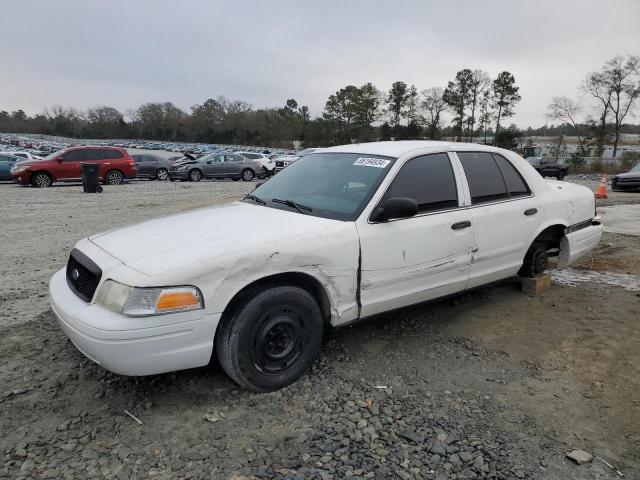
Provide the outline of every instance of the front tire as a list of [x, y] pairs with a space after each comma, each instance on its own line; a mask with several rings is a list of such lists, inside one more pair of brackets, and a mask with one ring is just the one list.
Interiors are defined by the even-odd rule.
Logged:
[[319, 353], [323, 335], [324, 325], [321, 311], [314, 297], [304, 289], [291, 286], [279, 286], [261, 290], [255, 290], [248, 293], [239, 304], [238, 308], [224, 319], [216, 335], [215, 346], [220, 364], [228, 375], [243, 388], [256, 392], [263, 392], [281, 388], [292, 383], [305, 373]]
[[544, 272], [548, 266], [548, 252], [544, 245], [534, 243], [529, 249], [524, 259], [523, 264], [518, 274], [525, 277], [534, 277]]
[[189, 172], [189, 180], [194, 182], [198, 182], [202, 179], [202, 175], [200, 171], [196, 169], [194, 169]]
[[123, 174], [119, 171], [115, 170], [114, 170], [107, 172], [107, 173], [105, 177], [105, 183], [106, 183], [110, 185], [119, 185], [123, 184], [124, 180]]
[[564, 179], [565, 175], [565, 173], [561, 171], [556, 175], [557, 180], [562, 181]]
[[252, 181], [255, 177], [255, 173], [250, 169], [247, 169], [243, 170], [241, 175], [243, 181]]
[[51, 177], [48, 173], [44, 172], [37, 172], [32, 176], [31, 181], [32, 185], [37, 188], [46, 188], [51, 186], [53, 182]]

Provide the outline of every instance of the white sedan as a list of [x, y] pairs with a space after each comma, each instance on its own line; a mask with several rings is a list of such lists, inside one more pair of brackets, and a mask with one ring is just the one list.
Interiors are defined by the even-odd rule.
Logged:
[[595, 213], [595, 198], [589, 189], [571, 183], [544, 180], [526, 161], [511, 151], [471, 144], [414, 141], [361, 144], [334, 147], [304, 156], [237, 203], [191, 211], [96, 235], [77, 242], [66, 267], [51, 277], [50, 302], [63, 330], [82, 353], [108, 370], [125, 375], [146, 375], [207, 365], [215, 354], [227, 374], [241, 386], [257, 392], [278, 388], [293, 382], [307, 370], [320, 351], [323, 334], [332, 326], [342, 325], [393, 309], [419, 303], [515, 275], [534, 275], [546, 269], [549, 255], [557, 255], [560, 268], [570, 264], [597, 245], [603, 229]]

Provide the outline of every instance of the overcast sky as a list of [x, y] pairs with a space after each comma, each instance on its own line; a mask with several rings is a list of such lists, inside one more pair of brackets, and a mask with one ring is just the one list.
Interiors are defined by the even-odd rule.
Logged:
[[583, 77], [617, 54], [640, 54], [640, 0], [437, 1], [367, 0], [278, 1], [146, 0], [0, 0], [0, 110], [22, 109], [33, 115], [54, 104], [82, 108], [105, 104], [124, 111], [150, 101], [170, 101], [185, 109], [219, 95], [244, 100], [256, 107], [282, 106], [288, 97], [308, 106], [315, 115], [321, 112], [328, 95], [348, 84], [360, 85], [369, 81], [385, 92], [397, 80], [415, 84], [420, 90], [433, 86], [443, 86], [462, 68], [483, 69], [493, 77], [503, 69], [514, 73], [522, 98], [513, 121], [521, 127], [544, 125], [546, 108], [552, 96], [576, 96]]

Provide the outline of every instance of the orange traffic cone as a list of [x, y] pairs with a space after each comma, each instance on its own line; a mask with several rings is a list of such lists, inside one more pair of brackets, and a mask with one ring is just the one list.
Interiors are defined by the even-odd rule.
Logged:
[[594, 196], [598, 199], [604, 199], [608, 198], [606, 190], [606, 183], [608, 175], [607, 174], [603, 174], [600, 184]]

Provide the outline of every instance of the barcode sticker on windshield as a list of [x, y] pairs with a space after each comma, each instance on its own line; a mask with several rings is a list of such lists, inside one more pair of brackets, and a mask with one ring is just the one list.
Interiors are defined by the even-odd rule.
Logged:
[[366, 166], [378, 168], [386, 168], [392, 161], [383, 159], [371, 157], [360, 157], [352, 164], [355, 165]]

